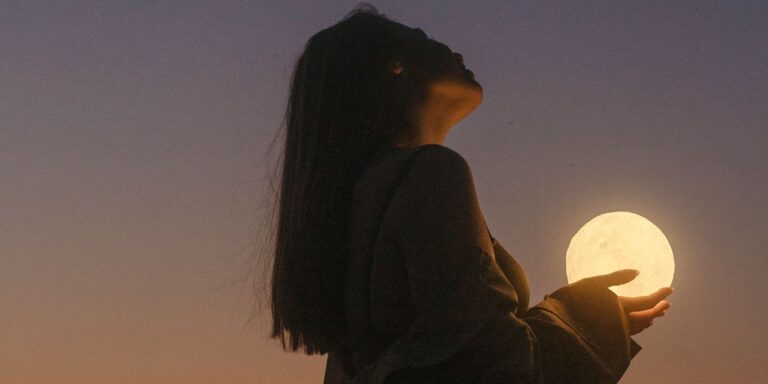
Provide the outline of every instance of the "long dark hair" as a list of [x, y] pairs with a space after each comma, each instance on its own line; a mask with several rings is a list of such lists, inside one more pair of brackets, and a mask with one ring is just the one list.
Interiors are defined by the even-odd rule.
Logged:
[[279, 338], [284, 348], [294, 351], [303, 348], [307, 354], [327, 353], [340, 347], [345, 328], [344, 299], [348, 225], [352, 189], [356, 178], [367, 161], [406, 137], [414, 128], [412, 112], [421, 93], [412, 80], [393, 74], [389, 67], [399, 51], [398, 36], [393, 30], [396, 24], [368, 4], [358, 7], [336, 24], [313, 35], [306, 44], [293, 72], [285, 121], [286, 132], [282, 150], [281, 178], [276, 201], [278, 206], [271, 291], [272, 337]]

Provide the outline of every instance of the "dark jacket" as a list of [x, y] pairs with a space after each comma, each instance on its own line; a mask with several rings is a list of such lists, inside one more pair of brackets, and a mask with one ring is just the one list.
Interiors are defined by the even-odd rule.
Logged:
[[528, 309], [529, 291], [524, 271], [489, 232], [479, 206], [470, 169], [464, 157], [442, 145], [430, 144], [417, 147], [394, 149], [370, 162], [356, 181], [353, 197], [349, 231], [350, 260], [346, 276], [347, 286], [345, 300], [347, 319], [344, 347], [328, 355], [324, 384], [364, 383], [616, 383], [640, 348], [629, 336], [627, 321], [616, 295], [606, 287], [598, 287], [586, 280], [566, 286], [545, 297], [538, 305]]

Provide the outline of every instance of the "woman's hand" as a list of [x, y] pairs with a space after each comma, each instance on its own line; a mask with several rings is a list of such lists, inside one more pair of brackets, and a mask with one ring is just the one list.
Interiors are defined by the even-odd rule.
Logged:
[[[629, 322], [630, 335], [637, 334], [652, 325], [654, 319], [665, 315], [666, 310], [670, 308], [671, 304], [664, 299], [670, 295], [674, 290], [670, 287], [664, 287], [649, 295], [645, 296], [630, 297], [622, 296], [618, 297]], [[636, 270], [628, 269], [614, 272], [609, 274], [591, 277], [597, 283], [607, 287], [625, 284], [634, 279], [640, 272]]]

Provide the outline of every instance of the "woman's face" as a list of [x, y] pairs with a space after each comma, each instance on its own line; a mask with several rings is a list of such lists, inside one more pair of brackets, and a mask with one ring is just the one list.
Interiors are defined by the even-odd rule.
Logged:
[[480, 84], [475, 80], [474, 73], [465, 67], [462, 55], [454, 52], [446, 45], [436, 40], [429, 38], [426, 33], [419, 28], [412, 28], [395, 22], [396, 28], [396, 34], [400, 39], [402, 47], [399, 57], [400, 66], [397, 70], [414, 77], [418, 81], [422, 81], [428, 84], [435, 82], [451, 82], [458, 86], [464, 86], [468, 92], [482, 91]]

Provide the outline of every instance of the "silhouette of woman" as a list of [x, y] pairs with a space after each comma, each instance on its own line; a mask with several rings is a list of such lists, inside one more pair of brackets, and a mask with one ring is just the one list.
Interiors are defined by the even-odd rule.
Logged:
[[338, 23], [311, 36], [297, 62], [291, 84], [282, 159], [272, 279], [273, 337], [280, 338], [285, 349], [313, 354], [328, 354], [324, 383], [617, 383], [640, 347], [629, 337], [651, 325], [653, 319], [665, 314], [670, 287], [640, 298], [617, 297], [608, 287], [630, 282], [637, 271], [625, 270], [582, 280], [559, 289], [529, 309], [529, 287], [524, 271], [491, 234], [480, 210], [469, 165], [461, 155], [442, 144], [450, 128], [476, 108], [482, 100], [482, 88], [463, 64], [462, 56], [419, 30], [390, 20], [370, 6], [357, 8]]

